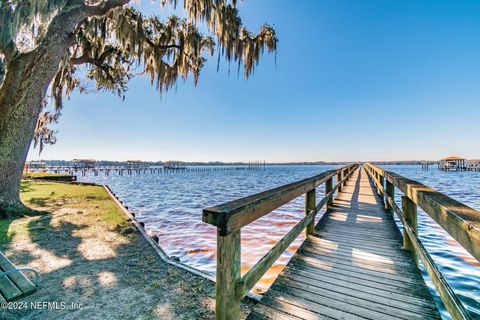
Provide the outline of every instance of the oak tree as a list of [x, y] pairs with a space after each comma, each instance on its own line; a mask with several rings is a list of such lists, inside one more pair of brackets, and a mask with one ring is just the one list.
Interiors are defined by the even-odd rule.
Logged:
[[[271, 52], [276, 50], [277, 40], [274, 29], [265, 23], [256, 33], [250, 32], [242, 23], [235, 0], [183, 0], [184, 19], [174, 15], [163, 19], [156, 16], [145, 16], [127, 0], [0, 0], [0, 213], [4, 216], [22, 212], [23, 206], [19, 198], [20, 181], [29, 148], [32, 141], [41, 148], [46, 144], [55, 142], [55, 136], [49, 124], [58, 121], [63, 105], [63, 98], [75, 90], [82, 92], [89, 90], [110, 91], [120, 96], [125, 96], [128, 82], [134, 75], [143, 74], [148, 76], [153, 87], [161, 94], [171, 88], [180, 79], [191, 77], [196, 83], [207, 58], [217, 52], [219, 56], [243, 66], [244, 77], [248, 78], [265, 50]], [[175, 0], [158, 0], [154, 5], [175, 7], [181, 5]], [[199, 26], [207, 30], [203, 35], [199, 30]]]

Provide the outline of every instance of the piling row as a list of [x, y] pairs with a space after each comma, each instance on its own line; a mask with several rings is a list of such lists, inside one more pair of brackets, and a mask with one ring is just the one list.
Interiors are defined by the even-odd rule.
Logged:
[[214, 172], [227, 171], [250, 170], [266, 170], [265, 162], [252, 162], [245, 166], [225, 167], [170, 167], [160, 167], [154, 168], [150, 167], [140, 168], [116, 167], [104, 167], [84, 168], [68, 167], [64, 166], [60, 167], [47, 167], [40, 169], [31, 169], [30, 172], [40, 172], [40, 171], [56, 173], [66, 173], [73, 175], [78, 173], [82, 176], [86, 176], [88, 172], [93, 172], [94, 177], [102, 173], [107, 176], [114, 172], [121, 176], [126, 175], [137, 175], [150, 173], [151, 174], [185, 173], [198, 172]]

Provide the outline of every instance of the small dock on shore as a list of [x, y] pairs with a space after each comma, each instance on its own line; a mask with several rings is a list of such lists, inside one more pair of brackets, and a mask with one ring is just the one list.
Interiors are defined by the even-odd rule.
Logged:
[[[353, 164], [306, 179], [206, 209], [203, 213], [203, 221], [217, 227], [216, 319], [239, 319], [241, 301], [300, 233], [305, 232], [306, 239], [270, 288], [255, 306], [247, 319], [441, 319], [438, 309], [425, 283], [418, 266], [420, 259], [452, 319], [472, 319], [442, 274], [418, 237], [417, 207], [422, 208], [430, 216], [476, 259], [480, 261], [480, 213], [422, 184], [369, 164], [359, 165]], [[248, 271], [241, 275], [241, 229], [275, 209], [305, 193], [305, 216]], [[317, 187], [325, 183], [325, 196], [317, 203]], [[402, 234], [393, 219], [396, 213], [403, 225]], [[326, 211], [315, 226], [315, 217], [325, 206]], [[400, 207], [395, 201], [395, 191], [402, 193]]]

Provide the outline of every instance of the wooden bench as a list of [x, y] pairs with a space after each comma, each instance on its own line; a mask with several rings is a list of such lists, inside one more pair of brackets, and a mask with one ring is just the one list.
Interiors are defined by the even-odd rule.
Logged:
[[[17, 268], [12, 263], [1, 251], [0, 253], [0, 302], [10, 301], [22, 296], [32, 293], [39, 287], [40, 279], [38, 272], [30, 268]], [[35, 284], [30, 281], [21, 271], [29, 271], [35, 273]]]

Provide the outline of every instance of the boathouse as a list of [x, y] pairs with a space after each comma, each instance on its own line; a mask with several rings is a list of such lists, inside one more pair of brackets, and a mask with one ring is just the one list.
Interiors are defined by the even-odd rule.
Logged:
[[186, 169], [186, 165], [185, 162], [179, 161], [166, 161], [164, 165], [164, 168], [170, 170], [181, 170]]
[[75, 169], [90, 169], [94, 168], [97, 161], [93, 159], [74, 159], [72, 160], [74, 168]]
[[441, 159], [439, 162], [439, 167], [438, 165], [439, 170], [446, 171], [463, 171], [467, 170], [466, 159], [464, 158], [459, 157], [455, 156], [452, 156]]

